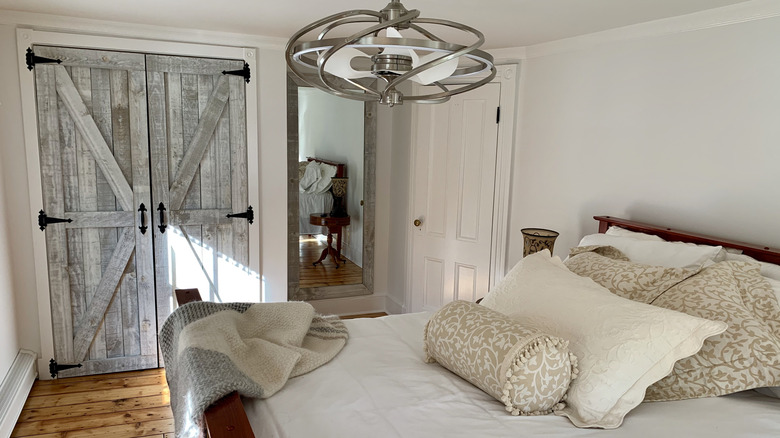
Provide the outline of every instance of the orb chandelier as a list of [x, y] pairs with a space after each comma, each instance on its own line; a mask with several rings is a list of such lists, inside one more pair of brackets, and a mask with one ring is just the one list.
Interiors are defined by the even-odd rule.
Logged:
[[[294, 34], [287, 43], [285, 56], [288, 67], [296, 76], [309, 85], [338, 96], [355, 100], [374, 101], [391, 106], [408, 101], [423, 103], [440, 103], [448, 100], [450, 96], [468, 91], [490, 82], [496, 75], [492, 55], [478, 49], [484, 42], [484, 35], [474, 28], [449, 20], [420, 18], [419, 10], [407, 10], [399, 0], [392, 0], [381, 11], [351, 10], [331, 15], [306, 26]], [[477, 38], [471, 45], [463, 45], [444, 41], [426, 27], [456, 29], [460, 34]], [[438, 86], [436, 92], [423, 95], [405, 95], [397, 88], [407, 81]], [[487, 76], [475, 82], [459, 82], [458, 78], [487, 74]], [[305, 35], [318, 30], [317, 38], [307, 41], [301, 40]], [[370, 23], [364, 29], [355, 31], [355, 24]], [[339, 33], [343, 36], [332, 36]]]

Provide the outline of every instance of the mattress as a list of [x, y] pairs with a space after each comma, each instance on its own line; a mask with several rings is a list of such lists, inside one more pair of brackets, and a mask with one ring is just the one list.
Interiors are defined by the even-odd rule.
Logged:
[[422, 332], [431, 313], [416, 313], [371, 319], [357, 319], [344, 321], [350, 332], [350, 341], [334, 360], [310, 373], [290, 380], [282, 390], [268, 399], [247, 399], [243, 402], [256, 437], [427, 437], [509, 437], [528, 436], [567, 437], [592, 436], [627, 437], [706, 437], [711, 438], [780, 436], [780, 400], [749, 391], [722, 397], [668, 402], [644, 403], [629, 413], [621, 427], [615, 430], [577, 429], [567, 418], [553, 415], [530, 417], [515, 417], [508, 414], [501, 403], [439, 365], [424, 363]]

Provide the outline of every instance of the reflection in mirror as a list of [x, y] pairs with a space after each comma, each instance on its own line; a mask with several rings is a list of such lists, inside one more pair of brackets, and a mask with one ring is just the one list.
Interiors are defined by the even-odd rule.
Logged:
[[288, 78], [288, 225], [289, 237], [288, 242], [289, 298], [299, 300], [330, 298], [371, 294], [373, 281], [373, 219], [374, 197], [373, 183], [376, 128], [374, 117], [376, 104], [340, 98], [310, 87], [299, 86], [293, 78]]
[[[311, 87], [298, 87], [299, 175], [299, 227], [300, 239], [299, 286], [303, 288], [362, 283], [362, 208], [360, 204], [363, 193], [363, 102], [340, 98]], [[311, 220], [311, 215], [318, 216]]]

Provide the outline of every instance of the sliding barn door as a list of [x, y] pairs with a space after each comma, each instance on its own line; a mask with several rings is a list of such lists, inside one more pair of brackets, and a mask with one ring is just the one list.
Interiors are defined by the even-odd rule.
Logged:
[[[197, 287], [210, 301], [260, 301], [256, 274], [249, 270], [248, 218], [253, 212], [248, 210], [245, 78], [221, 73], [243, 69], [242, 61], [147, 55], [149, 103], [151, 171], [154, 214], [155, 252], [159, 323], [172, 311], [172, 289]], [[245, 217], [228, 217], [229, 214], [238, 214]]]
[[[63, 60], [62, 64], [37, 64], [35, 70], [43, 199], [43, 209], [39, 221], [46, 234], [55, 357], [58, 365], [79, 364], [83, 367], [60, 371], [59, 377], [158, 367], [152, 236], [152, 231], [142, 231], [141, 205], [151, 209], [148, 145], [145, 61], [143, 55], [137, 54], [37, 46], [35, 55]], [[65, 218], [68, 222], [46, 223]]]

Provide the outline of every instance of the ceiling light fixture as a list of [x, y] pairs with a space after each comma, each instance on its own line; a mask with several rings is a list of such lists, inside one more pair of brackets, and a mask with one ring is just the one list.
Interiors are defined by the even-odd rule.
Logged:
[[[448, 20], [419, 18], [419, 10], [407, 10], [399, 0], [392, 0], [381, 11], [351, 10], [335, 14], [314, 22], [295, 33], [288, 42], [285, 55], [288, 66], [296, 76], [311, 86], [341, 97], [365, 101], [375, 101], [392, 106], [407, 101], [423, 103], [438, 103], [447, 101], [450, 96], [474, 89], [491, 81], [497, 73], [491, 55], [478, 49], [484, 42], [484, 35], [474, 28]], [[420, 24], [446, 27], [477, 38], [471, 46], [446, 42]], [[425, 85], [435, 84], [441, 91], [424, 95], [403, 95], [398, 89], [399, 85], [409, 80]], [[338, 29], [342, 32], [358, 23], [375, 23], [359, 31], [351, 30], [349, 36], [332, 37], [331, 32]], [[449, 84], [463, 77], [487, 74], [487, 76], [475, 82], [462, 82], [454, 88]], [[301, 41], [302, 37], [316, 30], [320, 31], [316, 38], [310, 41]], [[362, 78], [378, 78], [382, 81], [366, 81]], [[446, 79], [455, 79], [446, 85], [441, 82]]]

